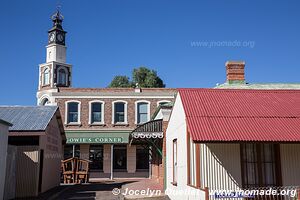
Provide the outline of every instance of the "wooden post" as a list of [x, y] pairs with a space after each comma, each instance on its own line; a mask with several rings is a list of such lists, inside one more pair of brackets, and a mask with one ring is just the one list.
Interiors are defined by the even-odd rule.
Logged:
[[114, 146], [115, 145], [111, 144], [111, 167], [110, 165], [111, 169], [111, 174], [110, 178], [112, 181], [113, 177], [113, 154]]
[[208, 187], [205, 187], [205, 200], [209, 200], [209, 191]]

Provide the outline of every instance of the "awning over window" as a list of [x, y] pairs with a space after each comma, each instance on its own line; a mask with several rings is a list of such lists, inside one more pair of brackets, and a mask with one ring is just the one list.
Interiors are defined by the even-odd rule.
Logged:
[[67, 143], [68, 144], [116, 144], [120, 143], [121, 144], [125, 143], [125, 144], [129, 142], [129, 137], [130, 131], [66, 131]]
[[130, 137], [130, 144], [134, 141], [146, 143], [156, 149], [159, 154], [162, 155], [162, 147], [161, 143], [162, 139], [164, 136], [162, 128], [162, 119], [157, 119], [159, 120], [152, 120], [139, 126], [135, 130], [131, 132]]

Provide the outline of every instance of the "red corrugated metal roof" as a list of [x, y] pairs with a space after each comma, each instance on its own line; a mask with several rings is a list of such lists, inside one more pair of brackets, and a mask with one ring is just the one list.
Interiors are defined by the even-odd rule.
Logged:
[[179, 89], [179, 93], [182, 101], [186, 116], [187, 126], [193, 140], [206, 142], [219, 141], [262, 141], [269, 142], [273, 141], [288, 142], [300, 142], [300, 90], [247, 90], [213, 89]]

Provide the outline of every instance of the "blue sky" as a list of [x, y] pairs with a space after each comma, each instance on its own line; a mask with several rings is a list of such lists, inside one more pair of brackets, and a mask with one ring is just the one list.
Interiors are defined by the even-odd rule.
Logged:
[[[225, 81], [225, 69], [224, 65], [227, 60], [246, 60], [246, 78], [248, 82], [299, 82], [300, 68], [300, 1], [294, 0], [279, 1], [269, 0], [213, 0], [201, 1], [149, 0], [42, 0], [4, 0], [0, 0], [0, 7], [1, 29], [0, 34], [1, 41], [0, 56], [0, 82], [1, 86], [0, 105], [35, 105], [38, 80], [38, 64], [45, 62], [47, 38], [47, 30], [51, 28], [50, 16], [55, 11], [58, 1], [62, 6], [62, 12], [65, 18], [63, 26], [67, 33], [67, 62], [73, 65], [73, 87], [106, 87], [115, 75], [130, 75], [133, 67], [146, 66], [156, 70], [168, 87], [212, 87]], [[193, 46], [194, 41], [198, 46]]]

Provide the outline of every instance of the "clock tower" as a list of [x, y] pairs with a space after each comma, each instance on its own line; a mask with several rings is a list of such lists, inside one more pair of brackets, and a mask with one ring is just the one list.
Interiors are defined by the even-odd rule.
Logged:
[[48, 38], [47, 55], [46, 62], [56, 61], [61, 62], [66, 62], [66, 48], [65, 43], [66, 31], [63, 30], [62, 25], [63, 17], [58, 10], [51, 18], [53, 22], [53, 26], [48, 32]]
[[52, 28], [48, 32], [48, 44], [46, 47], [46, 62], [39, 65], [39, 86], [37, 94], [38, 105], [54, 105], [56, 104], [52, 94], [58, 91], [59, 87], [71, 87], [71, 83], [72, 65], [66, 63], [66, 35], [67, 32], [63, 30], [62, 23], [64, 18], [58, 9], [57, 12], [52, 15], [51, 19], [53, 23]]

